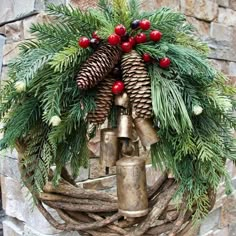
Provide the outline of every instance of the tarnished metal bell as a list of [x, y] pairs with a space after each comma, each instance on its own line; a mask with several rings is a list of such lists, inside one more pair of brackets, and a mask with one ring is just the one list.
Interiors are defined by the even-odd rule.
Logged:
[[142, 158], [138, 157], [131, 157], [125, 158], [120, 159], [117, 163], [117, 185], [118, 207], [119, 211], [123, 216], [130, 217], [140, 217], [145, 216], [148, 212], [148, 199], [146, 179], [146, 175], [145, 162]]
[[153, 126], [151, 119], [136, 118], [134, 121], [135, 127], [138, 135], [141, 141], [142, 145], [146, 147], [150, 147], [151, 145], [156, 143], [159, 141], [159, 137], [157, 136], [157, 132]]
[[115, 97], [115, 104], [116, 106], [120, 106], [126, 108], [128, 108], [129, 104], [129, 98], [127, 94], [128, 93], [125, 93], [117, 95]]
[[132, 129], [133, 124], [132, 117], [129, 115], [125, 115], [123, 114], [119, 116], [118, 121], [118, 130], [117, 134], [118, 138], [127, 138], [131, 139], [132, 137], [132, 131], [133, 127]]
[[106, 128], [108, 129], [102, 129], [101, 132], [100, 154], [100, 164], [105, 167], [111, 167], [116, 165], [116, 161], [118, 160], [119, 156], [118, 144], [117, 131], [116, 129], [112, 129]]

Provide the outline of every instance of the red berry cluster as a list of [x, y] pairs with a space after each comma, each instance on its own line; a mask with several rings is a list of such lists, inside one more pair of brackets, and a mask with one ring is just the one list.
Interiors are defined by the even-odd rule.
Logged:
[[94, 33], [93, 31], [92, 38], [93, 39], [90, 39], [84, 36], [79, 39], [78, 42], [79, 46], [83, 48], [88, 48], [89, 46], [98, 45], [100, 41], [100, 37], [98, 35], [96, 30]]

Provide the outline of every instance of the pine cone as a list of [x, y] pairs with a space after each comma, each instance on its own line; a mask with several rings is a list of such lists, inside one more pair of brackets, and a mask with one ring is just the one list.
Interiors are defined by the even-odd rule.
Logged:
[[151, 87], [151, 81], [144, 63], [140, 56], [134, 49], [131, 53], [123, 55], [122, 62], [121, 68], [122, 67], [123, 78], [125, 85], [126, 90], [129, 96], [135, 116], [141, 118], [150, 118], [152, 114], [152, 110]]
[[104, 80], [99, 83], [97, 89], [98, 87], [98, 89], [95, 102], [96, 104], [96, 110], [88, 114], [88, 119], [90, 123], [96, 124], [100, 124], [104, 123], [109, 114], [112, 104], [113, 97], [112, 88], [114, 81], [115, 83], [115, 78], [110, 75], [110, 74], [104, 78]]
[[80, 89], [88, 89], [96, 86], [107, 74], [111, 72], [111, 71], [118, 62], [119, 61], [121, 56], [121, 52], [120, 48], [115, 46], [111, 46], [110, 44], [104, 44], [92, 55], [87, 60], [82, 67], [80, 71], [76, 77], [77, 84]]

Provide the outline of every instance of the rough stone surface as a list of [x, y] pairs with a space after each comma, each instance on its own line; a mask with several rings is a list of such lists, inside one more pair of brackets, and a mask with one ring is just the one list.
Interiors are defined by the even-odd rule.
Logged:
[[223, 228], [227, 227], [227, 226], [235, 223], [236, 221], [236, 191], [231, 195], [229, 196], [224, 200], [221, 212], [220, 219], [220, 227]]
[[[46, 234], [41, 233], [33, 228], [28, 226], [29, 225], [25, 225], [24, 230], [24, 236], [48, 236], [50, 235]], [[53, 236], [79, 236], [80, 234], [76, 232], [63, 232], [61, 233], [53, 234]]]
[[222, 41], [220, 42], [212, 39], [208, 39], [207, 42], [211, 50], [209, 57], [212, 59], [224, 60], [229, 61], [236, 61], [236, 56], [235, 49], [236, 51], [236, 46], [235, 44], [224, 41]]
[[210, 36], [210, 37], [215, 39], [217, 41], [231, 41], [232, 39], [232, 32], [231, 28], [227, 27], [226, 25], [213, 22], [211, 23]]
[[[51, 227], [51, 226], [41, 214], [38, 210], [34, 205], [28, 191], [25, 187], [22, 188], [21, 184], [17, 181], [9, 177], [1, 176], [2, 196], [3, 208], [5, 211], [6, 215], [17, 219], [24, 222], [29, 226], [33, 228], [37, 231], [44, 234], [52, 234], [59, 233], [59, 231]], [[58, 217], [54, 210], [50, 209], [50, 213], [56, 217]]]
[[19, 51], [19, 47], [18, 49], [19, 42], [15, 42], [11, 44], [5, 44], [3, 50], [3, 65], [7, 65], [11, 59], [15, 58], [18, 55]]
[[203, 235], [207, 233], [219, 225], [220, 209], [216, 209], [216, 210], [210, 213], [208, 217], [204, 220], [200, 229], [199, 235]]
[[187, 15], [196, 17], [198, 19], [206, 21], [210, 21], [214, 20], [217, 16], [218, 4], [217, 6], [216, 0], [210, 0], [212, 1], [206, 0], [180, 0], [180, 7], [181, 11]]
[[2, 62], [3, 56], [3, 49], [5, 42], [5, 37], [1, 35], [0, 36], [0, 77], [1, 75]]
[[213, 59], [209, 60], [215, 68], [219, 70], [220, 71], [221, 71], [226, 74], [229, 74], [229, 63], [226, 61], [220, 60], [216, 60]]
[[7, 43], [14, 41], [13, 42], [19, 41], [24, 39], [23, 30], [23, 21], [18, 21], [10, 24], [7, 24], [5, 27], [5, 32], [4, 32], [6, 36], [7, 40]]
[[236, 24], [236, 11], [232, 10], [233, 9], [223, 8], [219, 8], [218, 22], [221, 23], [222, 23], [229, 26], [235, 26]]
[[89, 160], [90, 164], [89, 162], [89, 171], [90, 169], [89, 178], [91, 178], [92, 179], [101, 177], [106, 175], [106, 171], [105, 168], [100, 165], [99, 158], [93, 158]]
[[13, 218], [10, 218], [9, 216], [9, 218], [3, 221], [3, 235], [6, 236], [23, 236], [24, 226], [23, 222], [17, 220]]
[[[175, 10], [179, 10], [180, 6], [180, 1], [178, 0], [160, 0], [156, 1], [157, 8], [158, 7], [169, 7]], [[152, 10], [154, 5], [151, 6], [153, 7], [149, 10]], [[145, 2], [147, 2], [146, 0]]]
[[43, 12], [35, 16], [30, 17], [24, 20], [23, 21], [23, 25], [24, 31], [23, 29], [24, 38], [27, 39], [33, 38], [33, 37], [30, 33], [29, 31], [32, 24], [38, 23], [42, 23], [45, 22], [45, 23], [50, 21], [50, 17], [44, 13]]
[[236, 1], [234, 0], [230, 0], [230, 8], [231, 8], [236, 11]]
[[14, 158], [5, 156], [0, 158], [0, 174], [4, 176], [11, 177], [11, 178], [20, 182], [20, 173], [18, 167], [18, 160]]
[[113, 188], [115, 185], [116, 187], [116, 176], [110, 176], [106, 177], [93, 180], [89, 180], [82, 183], [83, 187], [83, 188], [87, 189], [98, 190], [105, 190]]
[[210, 24], [208, 22], [197, 20], [196, 18], [192, 17], [187, 17], [187, 21], [194, 26], [195, 30], [197, 34], [198, 35], [199, 35], [203, 38], [209, 37], [210, 28]]
[[217, 0], [218, 5], [224, 7], [229, 7], [229, 0]]
[[234, 62], [230, 62], [229, 65], [229, 75], [234, 76], [236, 76], [236, 63]]
[[77, 0], [67, 0], [67, 3], [75, 7], [79, 7], [80, 9], [84, 10], [88, 8], [91, 8], [96, 7], [98, 0], [83, 0], [85, 1]]

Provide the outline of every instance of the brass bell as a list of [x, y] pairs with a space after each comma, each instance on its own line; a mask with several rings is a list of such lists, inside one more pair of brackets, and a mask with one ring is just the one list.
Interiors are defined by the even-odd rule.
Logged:
[[117, 130], [115, 129], [106, 128], [101, 130], [101, 134], [100, 153], [100, 164], [105, 167], [111, 167], [116, 165], [116, 161], [118, 160], [119, 156], [118, 143], [117, 134]]
[[151, 119], [136, 118], [134, 121], [135, 127], [138, 135], [141, 141], [142, 145], [146, 147], [150, 147], [151, 145], [156, 143], [159, 141], [159, 137], [157, 136], [157, 132], [154, 128]]
[[129, 104], [129, 98], [127, 94], [128, 93], [125, 93], [117, 95], [115, 97], [115, 104], [116, 106], [120, 106], [126, 108], [128, 108]]
[[132, 137], [132, 125], [133, 127], [132, 117], [129, 115], [125, 115], [123, 114], [119, 116], [118, 121], [118, 130], [117, 134], [118, 138], [127, 138], [131, 139]]
[[148, 212], [148, 199], [146, 179], [146, 175], [145, 162], [142, 158], [138, 157], [129, 157], [120, 159], [117, 163], [117, 185], [118, 207], [119, 211], [123, 216], [130, 217], [140, 217], [145, 216]]

